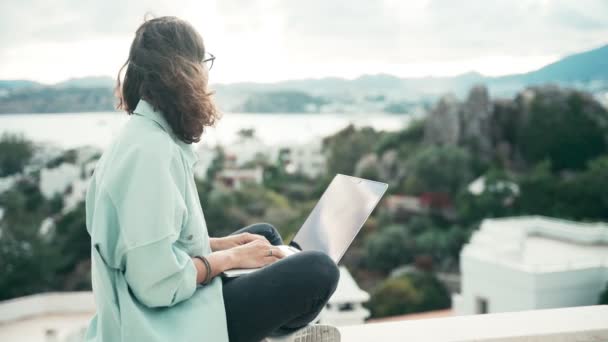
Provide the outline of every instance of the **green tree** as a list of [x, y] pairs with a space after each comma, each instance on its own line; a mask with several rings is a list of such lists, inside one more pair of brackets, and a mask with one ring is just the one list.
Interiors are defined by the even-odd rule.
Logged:
[[39, 232], [43, 218], [47, 218], [54, 205], [47, 202], [40, 192], [37, 184], [34, 179], [27, 177], [18, 182], [10, 189], [0, 194], [0, 205], [4, 210], [4, 214], [0, 224], [0, 265], [2, 265], [2, 275], [0, 279], [0, 300], [31, 294], [55, 288], [56, 281], [54, 260], [53, 256], [62, 251]]
[[426, 272], [417, 272], [387, 279], [376, 288], [372, 292], [370, 300], [367, 305], [370, 309], [372, 317], [377, 318], [419, 312], [449, 308], [451, 302], [449, 292], [445, 287], [433, 274]]
[[4, 177], [13, 174], [21, 172], [26, 164], [29, 162], [34, 152], [34, 144], [30, 141], [24, 138], [23, 134], [15, 134], [4, 132], [0, 138], [0, 177]]
[[542, 215], [559, 217], [563, 217], [564, 213], [555, 212], [555, 203], [560, 199], [560, 179], [552, 174], [551, 169], [551, 161], [545, 160], [534, 167], [530, 172], [519, 177], [518, 184], [520, 183], [521, 193], [515, 204], [517, 212], [528, 215]]
[[492, 169], [484, 175], [484, 191], [480, 194], [471, 194], [468, 190], [464, 190], [459, 193], [455, 202], [457, 209], [459, 218], [459, 222], [466, 224], [473, 224], [487, 217], [500, 217], [511, 216], [517, 214], [516, 210], [513, 207], [519, 192], [507, 184], [516, 184], [502, 169]]
[[413, 260], [413, 253], [415, 244], [414, 240], [410, 235], [406, 226], [402, 225], [392, 225], [384, 228], [375, 234], [370, 234], [364, 244], [366, 259], [366, 265], [371, 269], [384, 272], [388, 272], [398, 266], [409, 263]]
[[468, 240], [472, 230], [456, 226], [451, 226], [445, 230], [437, 228], [426, 230], [417, 236], [416, 237], [416, 249], [418, 253], [432, 256], [435, 262], [451, 263], [452, 268], [457, 261], [458, 261], [461, 248]]
[[571, 173], [566, 177], [555, 176], [551, 171], [551, 163], [546, 161], [537, 165], [530, 173], [520, 176], [518, 183], [520, 184], [521, 194], [516, 200], [514, 210], [519, 214], [543, 215], [576, 220], [603, 220], [608, 219], [608, 196], [604, 190], [608, 185], [608, 178], [605, 171], [608, 166], [608, 156], [604, 156], [588, 162], [587, 170]]
[[553, 170], [575, 169], [579, 170], [585, 168], [588, 161], [608, 152], [607, 134], [605, 123], [608, 119], [608, 113], [602, 106], [587, 95], [583, 93], [573, 91], [566, 95], [559, 93], [547, 93], [537, 92], [530, 106], [529, 119], [521, 124], [517, 131], [516, 146], [528, 163], [535, 164], [546, 159], [550, 161]]
[[604, 190], [608, 189], [608, 178], [607, 174], [608, 166], [608, 155], [596, 159], [589, 162], [586, 170], [561, 180], [559, 190], [560, 198], [555, 200], [557, 208], [554, 210], [559, 213], [566, 213], [569, 217], [579, 220], [608, 220], [608, 193]]
[[376, 142], [380, 134], [370, 127], [365, 127], [357, 130], [352, 124], [332, 136], [328, 137], [323, 140], [323, 149], [327, 156], [327, 172], [332, 178], [336, 173], [349, 174], [353, 174], [356, 164], [362, 156], [373, 151]]
[[598, 304], [601, 305], [607, 305], [608, 303], [608, 285], [607, 283], [606, 287], [600, 295]]
[[464, 186], [472, 180], [471, 158], [468, 152], [461, 148], [453, 146], [429, 146], [417, 152], [409, 158], [406, 164], [409, 168], [410, 173], [406, 181], [406, 189], [414, 193], [429, 192], [443, 192], [454, 195]]
[[383, 132], [375, 145], [374, 150], [379, 155], [391, 149], [400, 149], [404, 144], [411, 145], [419, 145], [424, 138], [425, 120], [417, 120], [410, 123], [407, 128], [394, 132]]
[[[77, 267], [82, 262], [90, 259], [91, 247], [91, 243], [90, 236], [87, 231], [86, 222], [85, 202], [81, 201], [74, 209], [64, 214], [57, 217], [55, 221], [54, 233], [49, 245], [53, 246], [56, 256], [55, 260], [52, 266], [55, 270], [55, 275], [60, 281], [62, 290], [89, 290], [91, 286], [88, 273], [79, 273], [83, 271]], [[66, 283], [66, 279], [71, 280]]]

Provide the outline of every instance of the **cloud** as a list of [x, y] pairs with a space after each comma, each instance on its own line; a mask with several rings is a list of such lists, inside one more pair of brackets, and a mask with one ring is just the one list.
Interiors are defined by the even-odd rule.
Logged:
[[[561, 54], [588, 49], [592, 45], [605, 43], [608, 26], [595, 24], [599, 21], [608, 22], [608, 9], [603, 0], [585, 0], [576, 2], [557, 0], [522, 0], [514, 1], [498, 0], [494, 1], [472, 0], [464, 2], [455, 2], [443, 0], [434, 0], [429, 3], [427, 10], [430, 19], [428, 25], [439, 39], [447, 43], [449, 48], [455, 52], [459, 51], [465, 55], [480, 54], [548, 55]], [[587, 28], [596, 26], [592, 31]]]
[[604, 43], [608, 33], [608, 0], [584, 0], [575, 2], [566, 0], [470, 0], [464, 1], [442, 0], [413, 1], [317, 0], [249, 1], [247, 6], [239, 7], [240, 1], [228, 0], [223, 14], [228, 18], [233, 16], [243, 20], [239, 12], [258, 13], [282, 18], [282, 42], [291, 53], [290, 57], [296, 60], [332, 61], [356, 59], [371, 62], [375, 61], [395, 63], [449, 60], [499, 55], [504, 56], [514, 55], [527, 56], [552, 55], [574, 52]]
[[133, 34], [138, 26], [143, 22], [145, 12], [150, 11], [163, 14], [172, 13], [182, 14], [181, 7], [191, 1], [161, 1], [157, 0], [149, 1], [138, 0], [128, 1], [95, 1], [61, 0], [50, 1], [38, 0], [22, 0], [18, 1], [4, 1], [0, 3], [0, 39], [4, 49], [39, 43], [63, 43], [112, 37], [122, 37]]
[[[222, 81], [255, 80], [265, 81], [298, 77], [346, 76], [353, 77], [362, 73], [385, 72], [399, 74], [436, 74], [464, 72], [469, 68], [496, 73], [529, 70], [557, 57], [602, 45], [608, 42], [608, 0], [461, 0], [306, 0], [136, 0], [130, 1], [22, 0], [0, 2], [0, 78], [34, 75], [39, 78], [56, 79], [61, 71], [66, 73], [65, 78], [86, 73], [93, 66], [104, 65], [90, 74], [113, 74], [126, 55], [128, 45], [147, 10], [157, 15], [175, 15], [189, 21], [200, 31], [208, 46], [218, 57], [214, 68]], [[60, 63], [65, 70], [50, 70], [52, 64]], [[513, 61], [512, 65], [501, 66], [495, 61]], [[95, 54], [88, 63], [82, 62], [83, 56]], [[93, 48], [98, 41], [99, 50]]]

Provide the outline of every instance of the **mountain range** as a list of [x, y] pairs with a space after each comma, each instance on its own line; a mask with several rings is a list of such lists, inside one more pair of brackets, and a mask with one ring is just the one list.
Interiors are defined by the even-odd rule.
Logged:
[[[370, 96], [382, 96], [387, 101], [397, 102], [402, 101], [411, 102], [431, 100], [444, 93], [451, 92], [462, 97], [472, 85], [486, 84], [494, 96], [509, 96], [529, 85], [552, 83], [581, 88], [592, 91], [605, 91], [608, 87], [608, 45], [595, 49], [571, 55], [531, 72], [497, 77], [488, 77], [476, 72], [471, 72], [452, 77], [435, 77], [403, 78], [388, 74], [363, 75], [353, 80], [334, 77], [311, 79], [288, 80], [274, 83], [256, 83], [250, 82], [226, 84], [214, 84], [210, 87], [216, 91], [217, 101], [224, 109], [248, 111], [247, 103], [260, 94], [272, 98], [281, 97], [283, 93], [289, 93], [290, 98], [308, 98], [314, 102], [330, 103], [334, 102], [357, 103]], [[30, 96], [38, 96], [49, 91], [58, 96], [75, 100], [79, 97], [62, 95], [78, 90], [82, 96], [88, 96], [86, 102], [93, 106], [103, 105], [103, 108], [94, 107], [89, 110], [113, 110], [107, 107], [111, 100], [92, 101], [90, 96], [113, 96], [107, 91], [115, 85], [115, 79], [105, 76], [73, 78], [50, 86], [27, 80], [0, 80], [0, 113], [10, 113], [40, 111], [46, 111], [43, 102], [35, 101], [40, 105], [35, 108], [20, 102], [27, 101]], [[50, 111], [73, 111], [68, 103], [65, 108], [59, 103], [55, 103]], [[267, 102], [274, 106], [282, 101], [276, 100]], [[308, 96], [293, 96], [295, 92], [300, 92]], [[256, 102], [255, 109], [265, 108]], [[304, 108], [304, 104], [288, 108]], [[82, 106], [78, 106], [77, 112], [82, 110]]]

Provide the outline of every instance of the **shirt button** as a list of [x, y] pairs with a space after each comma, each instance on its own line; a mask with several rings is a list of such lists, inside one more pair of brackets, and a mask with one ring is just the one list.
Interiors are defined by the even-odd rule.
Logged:
[[192, 240], [193, 236], [191, 233], [187, 238], [188, 240]]

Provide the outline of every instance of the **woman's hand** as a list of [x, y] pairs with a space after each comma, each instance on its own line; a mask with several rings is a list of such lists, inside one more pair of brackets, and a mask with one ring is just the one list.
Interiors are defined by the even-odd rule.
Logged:
[[285, 253], [279, 248], [270, 244], [266, 239], [254, 239], [254, 240], [242, 245], [233, 248], [225, 252], [231, 253], [232, 265], [233, 268], [253, 268], [262, 267], [277, 261], [285, 257]]
[[210, 242], [212, 251], [217, 251], [230, 249], [257, 240], [268, 242], [264, 236], [245, 232], [245, 233], [236, 234], [221, 238], [210, 238]]

